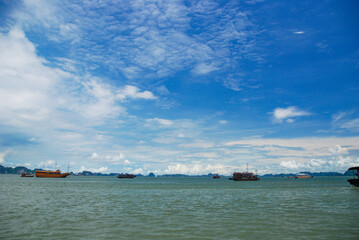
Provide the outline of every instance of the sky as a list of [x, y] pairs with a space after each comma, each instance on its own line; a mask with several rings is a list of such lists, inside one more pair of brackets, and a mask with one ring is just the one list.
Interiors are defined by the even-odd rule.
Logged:
[[125, 172], [140, 174], [201, 174], [216, 173], [229, 175], [235, 171], [256, 170], [258, 174], [333, 171], [343, 172], [353, 165], [359, 164], [359, 1], [277, 0], [199, 0], [126, 0], [92, 1], [0, 0], [0, 164], [6, 166], [25, 166], [29, 168], [62, 169], [77, 172], [85, 170], [104, 173]]

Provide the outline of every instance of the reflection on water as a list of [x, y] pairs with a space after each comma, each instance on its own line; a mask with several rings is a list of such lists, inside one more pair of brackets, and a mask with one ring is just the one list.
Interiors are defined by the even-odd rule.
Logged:
[[359, 218], [359, 189], [349, 185], [343, 177], [325, 177], [309, 179], [264, 178], [256, 182], [236, 182], [225, 179], [199, 178], [152, 178], [138, 177], [134, 179], [119, 179], [115, 177], [77, 177], [73, 176], [63, 179], [22, 178], [17, 175], [0, 175], [0, 239], [146, 239], [358, 239], [359, 233], [357, 226]]

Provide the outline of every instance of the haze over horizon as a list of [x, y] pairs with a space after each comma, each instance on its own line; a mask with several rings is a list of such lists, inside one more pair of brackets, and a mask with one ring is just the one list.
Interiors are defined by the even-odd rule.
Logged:
[[258, 169], [258, 174], [307, 171], [334, 171], [343, 172], [349, 167], [359, 164], [359, 33], [358, 2], [353, 0], [341, 1], [267, 1], [263, 0], [223, 1], [138, 0], [130, 1], [73, 1], [16, 0], [0, 2], [0, 165], [53, 168], [56, 162], [63, 171], [69, 164], [74, 173], [85, 170], [104, 173], [117, 172], [168, 174], [207, 174], [211, 172], [228, 175], [235, 171], [252, 170]]

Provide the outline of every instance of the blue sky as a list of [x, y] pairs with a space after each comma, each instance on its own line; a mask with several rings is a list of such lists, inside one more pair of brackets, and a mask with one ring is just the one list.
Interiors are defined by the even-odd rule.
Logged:
[[169, 174], [173, 173], [194, 174], [206, 174], [212, 172], [224, 174], [245, 170], [248, 162], [251, 171], [257, 169], [259, 174], [270, 173], [310, 171], [345, 171], [348, 167], [359, 164], [359, 53], [358, 40], [359, 33], [358, 2], [353, 0], [337, 1], [268, 1], [261, 0], [233, 1], [135, 1], [0, 1], [0, 164], [8, 166], [24, 165], [30, 168], [41, 167], [67, 169], [68, 163], [72, 171], [119, 172]]

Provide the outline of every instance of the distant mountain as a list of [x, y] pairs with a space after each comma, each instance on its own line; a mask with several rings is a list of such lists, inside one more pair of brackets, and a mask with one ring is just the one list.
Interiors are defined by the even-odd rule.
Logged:
[[35, 171], [22, 166], [18, 166], [14, 168], [10, 167], [5, 167], [1, 165], [0, 166], [0, 174], [17, 174], [28, 173], [32, 173], [32, 175]]
[[[15, 174], [30, 173], [34, 174], [36, 170], [43, 170], [41, 169], [37, 169], [32, 170], [27, 168], [23, 166], [18, 166], [13, 168], [11, 167], [5, 167], [1, 165], [0, 166], [0, 174]], [[315, 173], [307, 172], [302, 172], [300, 173], [305, 173], [314, 176], [352, 176], [354, 172], [350, 171], [346, 171], [344, 174], [336, 172], [313, 172]], [[84, 176], [116, 176], [120, 173], [111, 173], [107, 174], [99, 173], [94, 173], [90, 171], [82, 171], [82, 172], [75, 174], [71, 172], [71, 175]], [[159, 175], [159, 177], [212, 177], [217, 174], [210, 173], [206, 175], [197, 175], [175, 174], [171, 174]], [[297, 174], [293, 173], [282, 173], [278, 174], [268, 174], [262, 175], [259, 177], [285, 177], [294, 176]], [[156, 176], [152, 172], [147, 176], [152, 177]], [[138, 174], [135, 175], [139, 176], [143, 176], [144, 175]]]
[[[352, 175], [352, 171], [346, 171], [344, 174], [336, 172], [304, 172], [300, 172], [303, 173], [308, 174], [312, 176], [346, 176], [350, 176]], [[281, 174], [267, 174], [260, 176], [263, 177], [285, 177], [296, 176], [296, 174], [292, 173], [287, 174], [283, 173], [279, 173]]]

